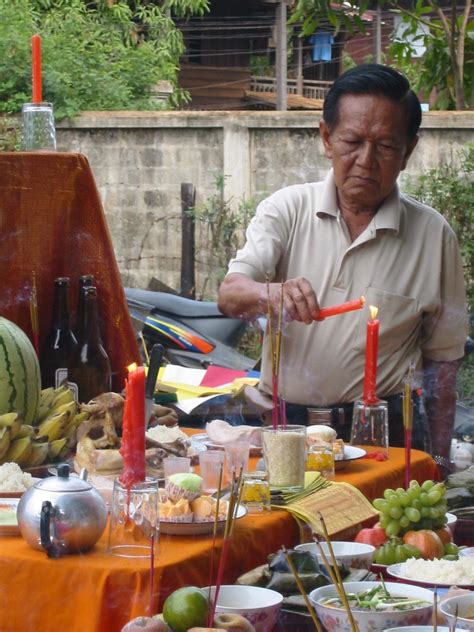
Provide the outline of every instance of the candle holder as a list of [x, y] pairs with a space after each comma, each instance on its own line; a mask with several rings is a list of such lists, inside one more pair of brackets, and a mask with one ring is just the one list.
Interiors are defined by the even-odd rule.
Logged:
[[159, 514], [158, 505], [159, 495], [157, 479], [149, 478], [133, 485], [128, 489], [117, 477], [114, 482], [112, 505], [110, 519], [108, 547], [108, 552], [114, 555], [122, 557], [132, 557], [149, 558], [151, 554], [155, 552], [159, 536]]
[[388, 457], [389, 439], [388, 414], [388, 406], [386, 400], [378, 400], [374, 403], [368, 404], [361, 400], [357, 400], [354, 404], [350, 443], [367, 449], [372, 452], [379, 451]]
[[24, 151], [56, 151], [56, 135], [52, 103], [42, 102], [40, 103], [25, 103], [22, 107], [22, 130], [21, 149]]

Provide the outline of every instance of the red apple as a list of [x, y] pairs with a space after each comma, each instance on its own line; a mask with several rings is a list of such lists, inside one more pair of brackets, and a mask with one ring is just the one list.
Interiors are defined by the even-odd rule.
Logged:
[[121, 632], [170, 632], [169, 626], [162, 621], [158, 620], [154, 618], [146, 617], [137, 617], [129, 622], [122, 628]]
[[373, 546], [377, 548], [377, 547], [381, 546], [389, 540], [386, 534], [384, 529], [380, 527], [374, 527], [372, 528], [365, 528], [360, 531], [355, 538], [355, 542], [368, 544]]

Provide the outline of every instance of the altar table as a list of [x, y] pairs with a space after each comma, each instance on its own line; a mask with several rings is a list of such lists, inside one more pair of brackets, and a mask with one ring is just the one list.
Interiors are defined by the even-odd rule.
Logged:
[[[0, 537], [0, 632], [53, 632], [66, 630], [70, 632], [119, 632], [122, 626], [133, 617], [148, 614], [150, 590], [149, 579], [149, 564], [145, 561], [114, 557], [106, 553], [107, 531], [92, 552], [81, 555], [72, 555], [53, 560], [47, 558], [45, 553], [33, 550], [19, 537]], [[232, 583], [239, 575], [265, 562], [268, 555], [284, 545], [289, 548], [298, 543], [300, 535], [296, 520], [286, 511], [274, 511], [250, 515], [237, 520], [223, 583]], [[154, 613], [160, 611], [164, 600], [170, 592], [184, 585], [206, 586], [208, 582], [212, 536], [183, 537], [162, 535], [155, 563], [154, 594]], [[363, 459], [349, 463], [347, 469], [336, 474], [336, 480], [349, 482], [361, 490], [368, 498], [373, 499], [381, 494], [386, 487], [397, 487], [403, 485], [403, 448], [391, 448], [388, 461], [382, 462]], [[438, 476], [436, 466], [429, 455], [419, 451], [412, 451], [412, 475], [420, 481]]]

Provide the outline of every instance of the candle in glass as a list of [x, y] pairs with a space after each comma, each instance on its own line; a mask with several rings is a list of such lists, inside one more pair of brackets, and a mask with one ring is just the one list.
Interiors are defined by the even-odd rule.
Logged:
[[39, 34], [34, 34], [31, 39], [32, 55], [32, 103], [40, 103], [42, 100], [42, 80], [41, 57], [41, 40]]
[[376, 393], [377, 355], [378, 357], [379, 320], [376, 319], [378, 308], [371, 305], [369, 307], [371, 318], [367, 323], [366, 351], [365, 360], [365, 370], [364, 385], [363, 400], [365, 404], [375, 404], [378, 400]]
[[129, 375], [126, 381], [126, 392], [122, 431], [122, 444], [120, 450], [124, 463], [124, 469], [119, 479], [126, 487], [130, 487], [137, 483], [145, 480], [145, 369], [132, 364], [129, 368]]

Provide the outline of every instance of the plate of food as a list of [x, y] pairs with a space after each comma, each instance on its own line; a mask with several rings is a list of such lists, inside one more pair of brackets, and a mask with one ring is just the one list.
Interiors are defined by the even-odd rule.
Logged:
[[[191, 438], [193, 443], [198, 443], [205, 446], [210, 449], [224, 449], [224, 444], [217, 443], [212, 441], [206, 433], [201, 433], [192, 436]], [[250, 446], [250, 456], [260, 457], [263, 453], [263, 450], [261, 446], [258, 446], [251, 443]]]
[[0, 497], [0, 535], [17, 535], [20, 533], [17, 519], [17, 508], [19, 500], [16, 499]]
[[39, 480], [38, 478], [34, 477], [29, 473], [23, 471], [17, 463], [9, 462], [0, 466], [0, 497], [5, 498], [20, 498], [25, 491]]
[[[168, 535], [208, 535], [213, 533], [215, 518], [213, 517], [209, 519], [197, 519], [193, 516], [193, 521], [186, 521], [178, 522], [171, 520], [160, 518], [160, 533]], [[244, 505], [239, 505], [237, 510], [236, 519], [242, 518], [248, 512]], [[224, 516], [220, 517], [217, 523], [218, 532], [223, 529], [226, 521]]]
[[343, 453], [342, 454], [342, 458], [335, 458], [335, 470], [341, 470], [345, 468], [351, 461], [363, 458], [366, 454], [366, 451], [364, 449], [354, 446], [348, 445], [344, 445]]
[[474, 589], [474, 566], [471, 559], [467, 558], [461, 558], [457, 560], [448, 560], [440, 559], [428, 560], [411, 558], [405, 562], [390, 565], [387, 569], [388, 575], [415, 585], [445, 588], [455, 585], [461, 588]]
[[196, 440], [194, 436], [189, 436], [178, 427], [155, 426], [146, 430], [146, 438], [149, 445], [162, 449], [171, 456], [189, 456], [192, 460], [197, 459], [200, 452], [207, 450], [207, 446], [202, 442]]

